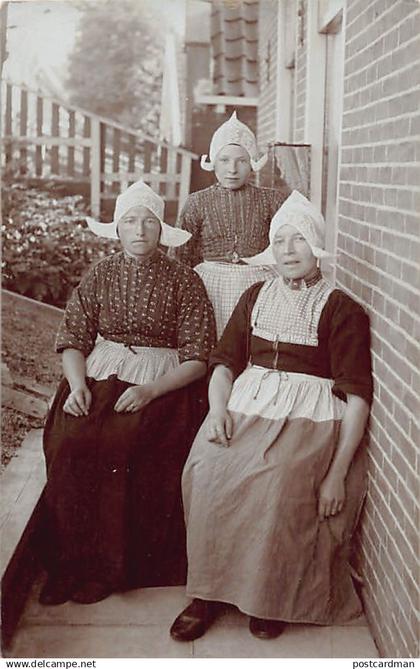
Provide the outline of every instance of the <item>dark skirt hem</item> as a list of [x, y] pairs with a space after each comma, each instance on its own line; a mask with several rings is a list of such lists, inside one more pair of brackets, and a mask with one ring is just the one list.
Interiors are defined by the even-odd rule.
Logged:
[[43, 495], [43, 520], [39, 543], [41, 555], [48, 572], [64, 575], [80, 583], [91, 580], [107, 583], [115, 590], [124, 590], [133, 588], [185, 584], [186, 576], [185, 534], [180, 481], [182, 470], [193, 440], [207, 409], [205, 384], [202, 380], [158, 398], [135, 414], [120, 414], [112, 410], [118, 398], [131, 384], [112, 376], [104, 381], [87, 380], [93, 398], [89, 416], [74, 417], [62, 411], [69, 392], [67, 380], [61, 382], [47, 419], [44, 434], [44, 450], [47, 468], [47, 481]]

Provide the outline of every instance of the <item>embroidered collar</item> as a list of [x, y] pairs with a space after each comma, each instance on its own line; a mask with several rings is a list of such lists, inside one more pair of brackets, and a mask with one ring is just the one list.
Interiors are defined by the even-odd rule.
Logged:
[[283, 277], [284, 284], [292, 290], [304, 290], [309, 288], [317, 284], [322, 278], [321, 270], [317, 267], [314, 272], [307, 276], [302, 278], [296, 279], [291, 279]]
[[241, 192], [246, 190], [251, 184], [247, 181], [241, 186], [238, 188], [232, 189], [224, 186], [219, 182], [218, 181], [212, 185], [218, 190], [220, 190], [223, 192]]
[[139, 268], [146, 268], [155, 263], [159, 261], [162, 255], [162, 253], [158, 248], [151, 256], [143, 260], [131, 255], [124, 250], [122, 251], [123, 257], [125, 262], [130, 263], [134, 265], [139, 266]]

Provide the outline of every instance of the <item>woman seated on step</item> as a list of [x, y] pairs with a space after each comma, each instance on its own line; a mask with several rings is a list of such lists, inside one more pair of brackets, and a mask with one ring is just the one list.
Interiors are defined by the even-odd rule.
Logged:
[[194, 600], [178, 617], [171, 628], [172, 638], [187, 641], [202, 636], [223, 609], [223, 603], [232, 604], [250, 616], [250, 632], [263, 639], [277, 637], [288, 623], [339, 624], [361, 614], [349, 567], [350, 540], [360, 512], [366, 489], [366, 454], [363, 439], [372, 393], [368, 316], [345, 292], [332, 288], [323, 278], [316, 262], [327, 254], [324, 249], [325, 224], [321, 215], [307, 199], [294, 190], [270, 223], [270, 247], [253, 261], [276, 264], [280, 276], [252, 286], [242, 296], [210, 361], [214, 369], [209, 388], [210, 411], [194, 442], [183, 472], [183, 493], [187, 530], [188, 575], [186, 592]]
[[215, 342], [214, 314], [201, 280], [193, 270], [167, 257], [157, 246], [180, 246], [190, 235], [163, 222], [164, 202], [145, 184], [138, 181], [117, 198], [113, 224], [103, 224], [88, 220], [91, 230], [97, 234], [119, 239], [123, 250], [103, 259], [90, 270], [70, 299], [57, 338], [57, 351], [62, 352], [64, 375], [46, 422], [44, 444], [48, 478], [44, 494], [45, 519], [43, 541], [48, 578], [40, 596], [42, 604], [59, 604], [69, 599], [81, 603], [91, 603], [106, 598], [112, 591], [142, 586], [180, 584], [185, 582], [185, 542], [180, 485], [181, 472], [195, 434], [205, 414], [204, 375], [209, 354]]

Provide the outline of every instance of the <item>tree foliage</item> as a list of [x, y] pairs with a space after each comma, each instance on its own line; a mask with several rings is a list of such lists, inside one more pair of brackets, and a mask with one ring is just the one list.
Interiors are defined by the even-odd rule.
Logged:
[[161, 97], [162, 63], [163, 42], [152, 15], [147, 14], [147, 2], [136, 0], [97, 0], [79, 4], [82, 14], [74, 51], [70, 59], [68, 84], [72, 102], [100, 115], [109, 117], [119, 122], [155, 135], [159, 124], [159, 112]]

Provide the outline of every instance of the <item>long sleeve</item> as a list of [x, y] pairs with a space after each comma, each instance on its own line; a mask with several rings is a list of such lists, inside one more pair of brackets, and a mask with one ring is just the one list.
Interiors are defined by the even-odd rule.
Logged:
[[287, 195], [285, 191], [263, 187], [257, 187], [249, 183], [239, 189], [224, 188], [218, 183], [189, 195], [178, 220], [178, 226], [192, 234], [191, 239], [184, 245], [170, 254], [184, 264], [194, 267], [202, 262], [232, 258], [232, 254], [236, 253], [243, 258], [250, 257], [264, 250], [268, 243], [269, 228], [271, 220]]
[[221, 338], [215, 350], [210, 357], [210, 366], [214, 368], [216, 365], [221, 364], [229, 368], [232, 372], [235, 378], [244, 370], [248, 362], [250, 349], [251, 326], [250, 322], [252, 309], [258, 294], [263, 284], [264, 283], [260, 282], [252, 286], [243, 293], [228, 322]]
[[187, 199], [179, 218], [178, 227], [190, 232], [192, 236], [187, 243], [175, 249], [173, 255], [179, 261], [191, 267], [194, 267], [203, 261], [203, 257], [201, 239], [201, 232], [202, 220], [195, 201], [194, 195], [190, 195]]
[[87, 274], [78, 287], [74, 290], [66, 308], [64, 316], [59, 328], [56, 340], [56, 351], [61, 352], [67, 348], [74, 348], [82, 352], [86, 356], [90, 353], [94, 346], [98, 330], [98, 319], [97, 280], [95, 268]]
[[340, 293], [331, 317], [329, 343], [330, 361], [332, 376], [334, 383], [333, 392], [344, 399], [348, 393], [360, 396], [370, 404], [372, 400], [373, 386], [371, 368], [370, 337], [369, 318], [360, 305], [343, 293], [336, 291]]
[[284, 188], [278, 189], [267, 189], [270, 194], [270, 214], [271, 218], [272, 218], [290, 194], [291, 192], [290, 188], [285, 184]]
[[191, 360], [199, 360], [207, 362], [216, 342], [216, 329], [213, 309], [202, 282], [198, 275], [192, 270], [185, 268], [185, 278], [181, 280], [178, 292], [177, 317], [177, 347], [180, 362]]

